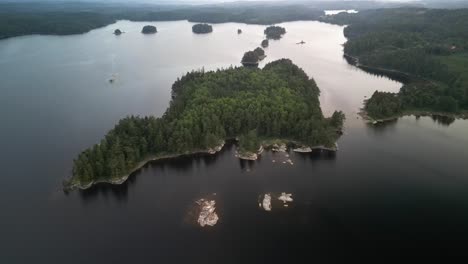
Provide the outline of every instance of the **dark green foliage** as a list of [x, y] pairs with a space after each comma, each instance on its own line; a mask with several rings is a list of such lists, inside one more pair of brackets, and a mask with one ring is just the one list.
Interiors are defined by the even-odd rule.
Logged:
[[437, 105], [440, 111], [447, 112], [457, 112], [458, 110], [458, 102], [453, 97], [449, 96], [442, 96], [438, 98], [438, 103]]
[[260, 146], [260, 141], [258, 138], [257, 132], [256, 130], [252, 130], [245, 134], [240, 136], [239, 141], [239, 148], [240, 152], [248, 152], [255, 153], [259, 150]]
[[260, 59], [259, 60], [259, 55], [254, 51], [249, 51], [245, 53], [241, 61], [241, 63], [245, 66], [257, 66]]
[[286, 32], [285, 28], [278, 26], [269, 26], [264, 30], [265, 36], [266, 34], [267, 39], [273, 39], [277, 40], [281, 38]]
[[259, 58], [260, 56], [260, 58], [265, 56], [265, 51], [261, 48], [259, 47], [254, 50], [254, 51], [257, 55]]
[[341, 111], [335, 111], [332, 116], [330, 122], [331, 120], [331, 125], [337, 128], [341, 131], [343, 123], [344, 123], [345, 118], [345, 114]]
[[269, 41], [270, 40], [266, 39], [261, 42], [261, 45], [263, 48], [267, 48], [269, 45]]
[[72, 180], [84, 183], [102, 179], [108, 180], [130, 173], [145, 157], [175, 153], [185, 153], [217, 146], [222, 139], [241, 136], [240, 144], [243, 149], [257, 151], [259, 143], [258, 138], [285, 138], [295, 140], [308, 145], [323, 145], [332, 146], [338, 138], [343, 124], [344, 115], [338, 111], [330, 118], [323, 118], [318, 99], [319, 90], [314, 81], [289, 60], [284, 59], [267, 64], [263, 69], [232, 68], [210, 72], [201, 71], [188, 73], [173, 84], [172, 91], [173, 98], [165, 114], [160, 118], [131, 116], [120, 121], [105, 137], [99, 144], [81, 153], [74, 163]]
[[202, 34], [211, 33], [213, 30], [211, 25], [205, 24], [196, 24], [192, 26], [192, 31], [197, 34]]
[[468, 55], [468, 10], [436, 10], [417, 8], [401, 8], [397, 9], [369, 10], [354, 14], [342, 14], [324, 17], [323, 21], [349, 25], [345, 30], [345, 34], [349, 39], [345, 46], [345, 53], [352, 56], [359, 58], [359, 64], [373, 68], [393, 70], [393, 73], [403, 72], [408, 73], [410, 77], [406, 82], [399, 94], [404, 109], [413, 109], [422, 108], [426, 110], [457, 112], [460, 107], [462, 111], [468, 109]]
[[399, 98], [396, 94], [392, 93], [375, 91], [371, 98], [365, 102], [365, 108], [366, 111], [372, 118], [381, 119], [392, 117], [395, 117], [401, 114], [402, 110], [401, 103]]
[[147, 25], [143, 27], [141, 32], [144, 34], [152, 34], [157, 33], [157, 28], [155, 26]]

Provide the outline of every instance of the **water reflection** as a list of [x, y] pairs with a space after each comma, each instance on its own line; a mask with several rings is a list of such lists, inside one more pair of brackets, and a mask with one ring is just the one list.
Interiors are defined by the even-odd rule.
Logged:
[[117, 202], [126, 203], [128, 200], [128, 193], [129, 185], [135, 184], [137, 177], [131, 176], [126, 182], [120, 185], [116, 185], [108, 184], [104, 183], [98, 184], [86, 190], [80, 190], [79, 195], [84, 205], [89, 204], [98, 199], [101, 198], [107, 199], [112, 198]]
[[453, 117], [437, 115], [432, 115], [431, 117], [434, 122], [441, 125], [448, 127], [449, 126], [453, 123], [455, 122], [455, 118]]

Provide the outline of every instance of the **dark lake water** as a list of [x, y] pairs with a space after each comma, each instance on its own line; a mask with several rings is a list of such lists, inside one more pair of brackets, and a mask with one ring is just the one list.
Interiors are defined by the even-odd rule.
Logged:
[[[216, 156], [187, 157], [149, 164], [120, 186], [100, 185], [86, 192], [76, 191], [66, 195], [61, 191], [61, 181], [70, 175], [73, 158], [82, 150], [100, 140], [119, 119], [128, 115], [161, 115], [169, 104], [171, 83], [185, 72], [203, 67], [207, 70], [238, 65], [243, 53], [258, 46], [263, 38], [263, 26], [226, 23], [214, 26], [214, 33], [207, 35], [194, 35], [188, 22], [157, 22], [157, 35], [145, 36], [139, 33], [145, 23], [121, 22], [79, 36], [27, 36], [0, 41], [0, 158], [2, 185], [0, 200], [0, 263], [263, 263], [268, 262], [303, 263], [297, 258], [304, 258], [309, 262], [326, 263], [378, 255], [381, 260], [411, 252], [422, 258], [438, 254], [465, 254], [468, 243], [468, 121], [425, 117], [405, 117], [393, 122], [376, 126], [368, 126], [357, 115], [363, 100], [376, 90], [397, 91], [401, 85], [388, 79], [370, 75], [347, 64], [342, 55], [343, 27], [314, 22], [283, 23], [288, 32], [282, 40], [270, 42], [265, 62], [285, 57], [290, 58], [316, 80], [321, 90], [322, 109], [327, 116], [335, 109], [342, 109], [347, 115], [345, 135], [339, 140], [339, 153], [289, 154], [293, 164], [284, 163], [287, 154], [266, 152], [258, 162], [242, 162], [234, 157], [235, 146], [229, 145]], [[195, 212], [196, 201], [203, 198], [215, 201], [218, 220], [214, 227], [199, 227]], [[270, 212], [263, 209], [262, 199], [269, 193], [275, 202]], [[285, 206], [276, 199], [283, 192], [292, 195], [293, 201]], [[111, 34], [118, 27], [126, 33], [118, 37]], [[239, 27], [245, 33], [236, 35]], [[295, 45], [303, 39], [306, 45]], [[112, 85], [109, 78], [117, 79]]]

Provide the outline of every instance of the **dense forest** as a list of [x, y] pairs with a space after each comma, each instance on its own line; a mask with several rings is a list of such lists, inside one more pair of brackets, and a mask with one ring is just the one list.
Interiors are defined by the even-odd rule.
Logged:
[[398, 94], [403, 110], [429, 110], [455, 113], [468, 110], [468, 10], [436, 10], [416, 8], [401, 8], [397, 9], [369, 10], [354, 14], [343, 13], [333, 16], [322, 17], [322, 21], [350, 26], [345, 28], [345, 35], [348, 39], [344, 49], [346, 54], [357, 58], [357, 65], [368, 67], [379, 70], [383, 73], [406, 73], [411, 78], [405, 78], [404, 85]]
[[170, 106], [162, 117], [139, 117], [131, 116], [121, 120], [105, 137], [100, 143], [82, 152], [74, 162], [72, 179], [65, 186], [85, 186], [96, 181], [107, 181], [124, 176], [132, 171], [148, 157], [155, 157], [171, 154], [183, 154], [215, 147], [228, 138], [240, 137], [239, 145], [241, 149], [247, 151], [257, 146], [260, 139], [277, 138], [293, 140], [302, 144], [312, 146], [320, 145], [333, 146], [340, 134], [345, 116], [340, 112], [335, 112], [331, 118], [324, 118], [320, 106], [318, 97], [320, 92], [314, 80], [309, 78], [304, 71], [288, 60], [284, 59], [267, 64], [263, 69], [238, 67], [210, 72], [196, 71], [188, 73], [173, 84]]

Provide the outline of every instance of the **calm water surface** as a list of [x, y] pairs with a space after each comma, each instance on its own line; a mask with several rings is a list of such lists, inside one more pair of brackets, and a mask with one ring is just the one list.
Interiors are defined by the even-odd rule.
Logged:
[[[291, 59], [315, 79], [321, 90], [321, 105], [326, 116], [338, 108], [347, 114], [345, 135], [339, 141], [340, 151], [334, 155], [324, 153], [300, 154], [290, 153], [293, 165], [283, 163], [287, 158], [284, 153], [265, 153], [258, 162], [243, 163], [234, 157], [235, 146], [228, 146], [217, 156], [190, 157], [149, 164], [121, 186], [102, 185], [85, 192], [75, 191], [66, 196], [61, 190], [61, 181], [70, 175], [73, 158], [82, 150], [99, 141], [119, 119], [128, 115], [161, 115], [169, 105], [171, 84], [184, 73], [193, 69], [213, 70], [221, 67], [238, 66], [243, 53], [258, 46], [263, 38], [263, 26], [226, 23], [214, 26], [214, 33], [206, 35], [191, 34], [192, 24], [184, 21], [151, 23], [158, 27], [158, 34], [145, 36], [139, 33], [145, 23], [121, 22], [79, 36], [27, 36], [0, 41], [0, 137], [2, 178], [0, 232], [0, 263], [229, 263], [297, 262], [291, 258], [307, 257], [310, 262], [329, 263], [337, 259], [376, 254], [387, 257], [410, 252], [423, 257], [439, 253], [466, 254], [463, 247], [468, 241], [468, 122], [426, 117], [405, 117], [395, 122], [369, 127], [357, 115], [363, 100], [376, 90], [397, 91], [401, 85], [388, 79], [370, 75], [347, 64], [342, 57], [343, 28], [316, 22], [296, 22], [284, 24], [288, 32], [282, 40], [270, 42], [265, 63], [285, 57]], [[192, 213], [196, 200], [207, 197], [216, 201], [216, 210], [219, 220], [214, 227], [199, 227]], [[268, 212], [259, 207], [259, 198], [266, 194], [291, 193], [294, 200], [288, 207], [274, 207]], [[125, 31], [121, 36], [111, 35], [115, 27]], [[245, 33], [236, 35], [239, 27]], [[306, 45], [295, 45], [303, 39]]]

